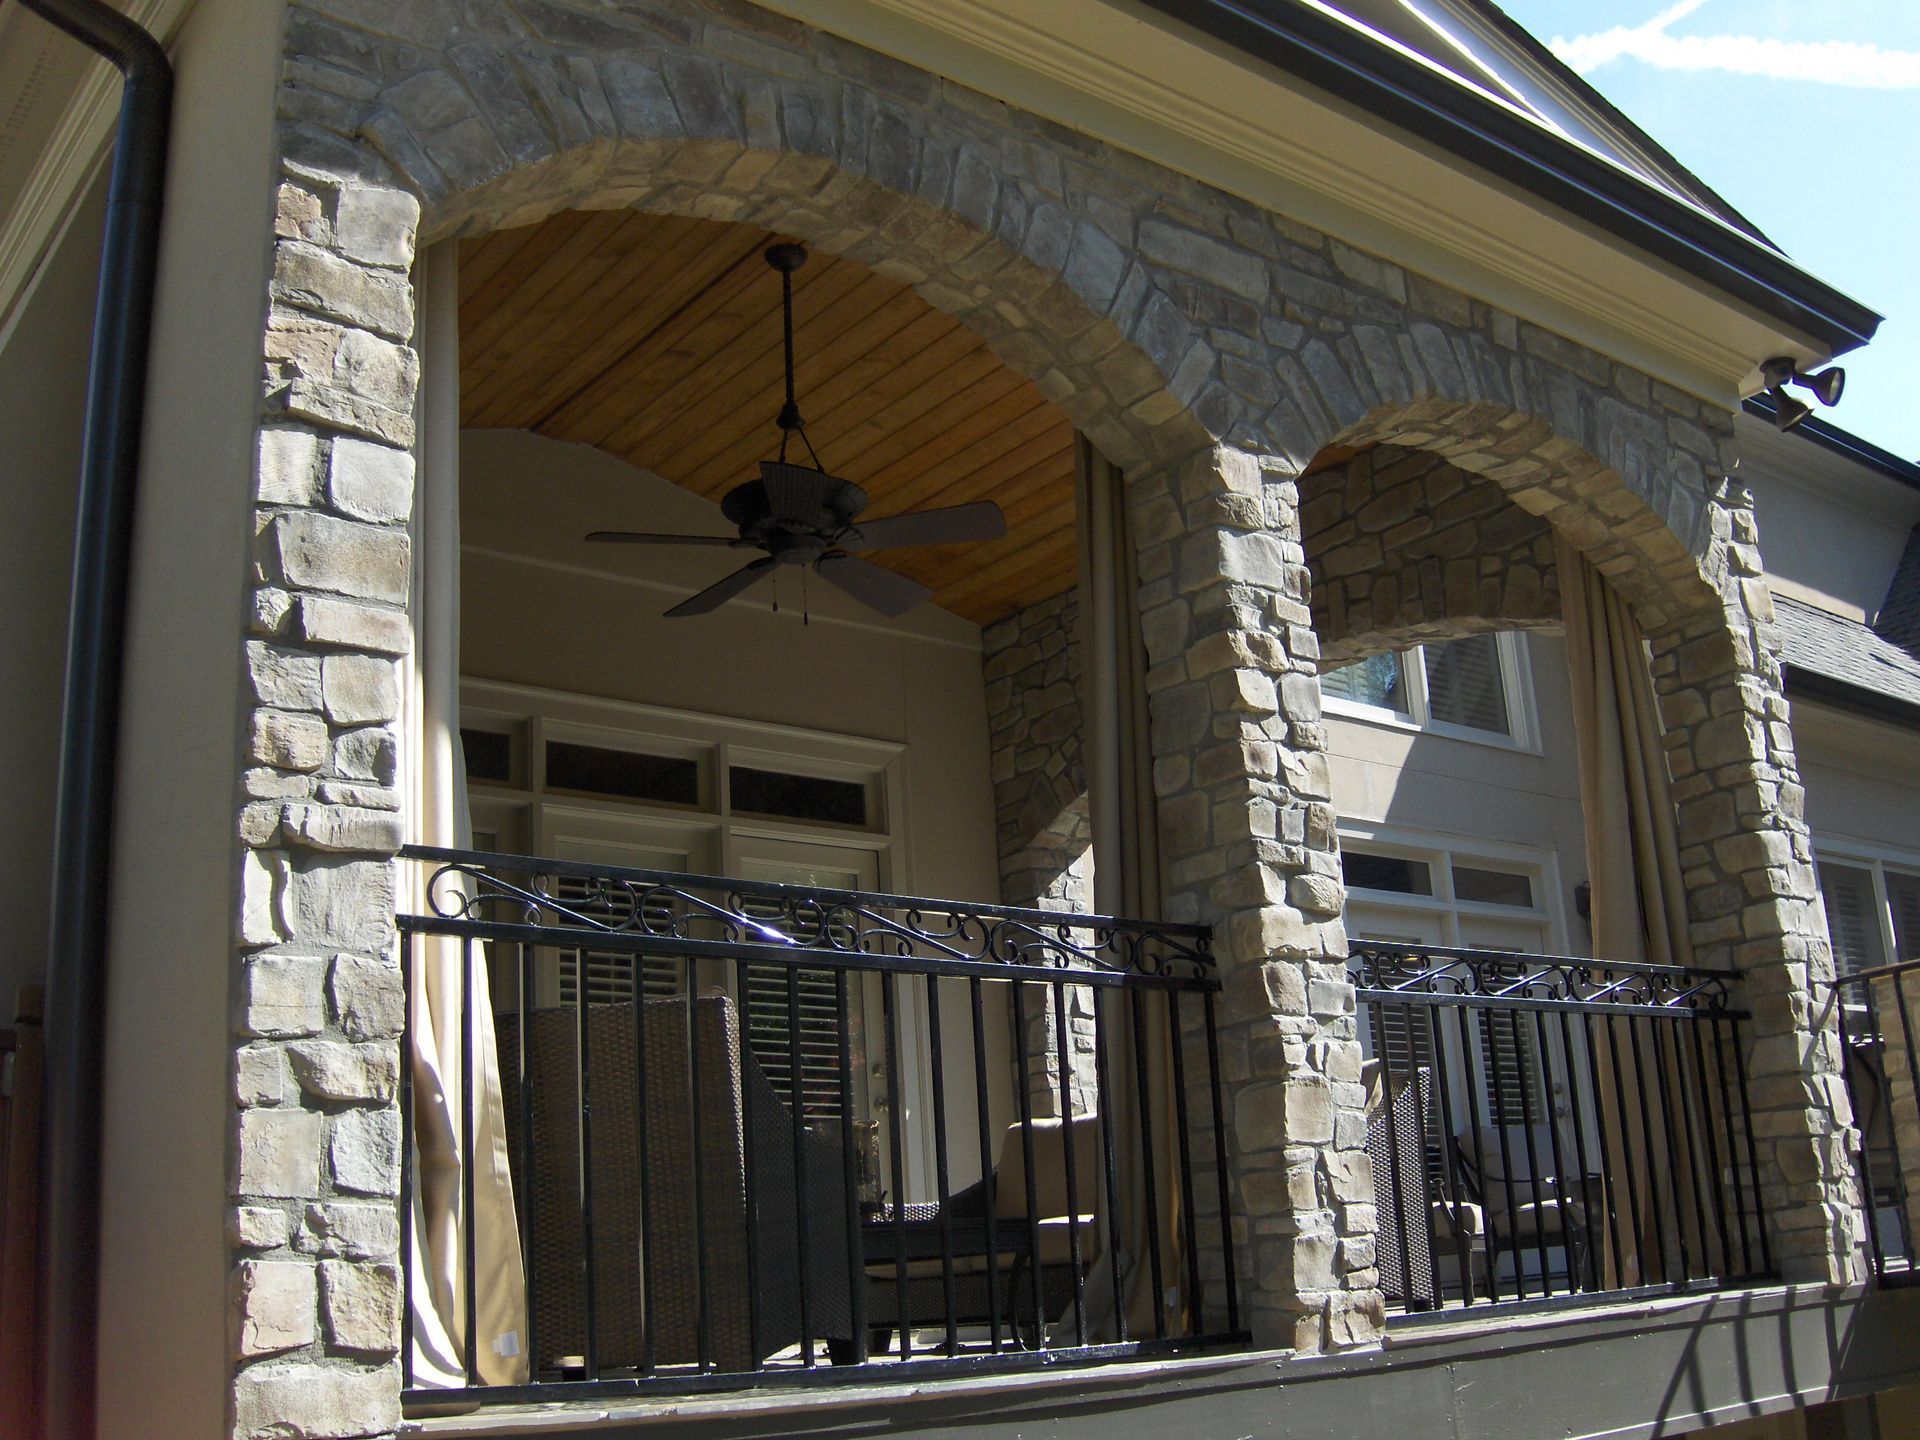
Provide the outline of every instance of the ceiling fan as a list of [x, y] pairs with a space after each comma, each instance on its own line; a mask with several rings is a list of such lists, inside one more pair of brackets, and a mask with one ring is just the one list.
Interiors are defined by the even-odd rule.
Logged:
[[[897, 617], [931, 597], [929, 588], [857, 556], [857, 551], [993, 540], [1007, 533], [1001, 509], [990, 500], [860, 521], [870, 499], [860, 486], [827, 473], [815, 453], [795, 399], [792, 276], [808, 257], [800, 244], [777, 243], [765, 250], [764, 260], [782, 276], [785, 353], [786, 401], [775, 421], [782, 433], [779, 459], [760, 463], [761, 476], [733, 488], [720, 501], [724, 516], [738, 528], [738, 537], [595, 530], [585, 538], [592, 542], [710, 546], [763, 550], [766, 554], [665, 612], [668, 619], [711, 612], [784, 566], [811, 567], [823, 579], [884, 616]], [[788, 445], [797, 434], [814, 463], [810, 466], [787, 462]]]

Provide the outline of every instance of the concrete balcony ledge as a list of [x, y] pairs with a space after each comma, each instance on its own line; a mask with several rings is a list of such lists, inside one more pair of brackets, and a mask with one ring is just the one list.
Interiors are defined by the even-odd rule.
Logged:
[[1382, 1347], [1344, 1354], [1301, 1357], [1274, 1351], [1191, 1357], [976, 1379], [933, 1379], [857, 1387], [796, 1388], [655, 1400], [599, 1400], [510, 1407], [410, 1421], [400, 1433], [437, 1439], [592, 1432], [597, 1435], [697, 1437], [702, 1440], [787, 1436], [908, 1436], [944, 1440], [985, 1430], [1029, 1440], [1117, 1440], [1183, 1434], [1304, 1440], [1458, 1434], [1610, 1438], [1673, 1436], [1698, 1427], [1920, 1383], [1920, 1289], [1771, 1286], [1707, 1294], [1659, 1296], [1559, 1310], [1494, 1313], [1392, 1329]]

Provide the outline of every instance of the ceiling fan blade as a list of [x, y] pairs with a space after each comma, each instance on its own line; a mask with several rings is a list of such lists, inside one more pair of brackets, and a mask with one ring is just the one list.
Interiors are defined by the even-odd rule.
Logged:
[[870, 608], [890, 618], [902, 615], [930, 598], [933, 592], [919, 583], [865, 560], [842, 554], [829, 554], [821, 558], [816, 567], [821, 577]]
[[738, 537], [710, 536], [603, 530], [590, 533], [584, 537], [588, 542], [636, 544], [668, 544], [710, 546], [727, 546], [740, 544]]
[[746, 590], [772, 570], [777, 562], [769, 556], [757, 560], [704, 589], [665, 612], [665, 618], [677, 618], [708, 613]]
[[1006, 522], [1000, 507], [991, 501], [979, 501], [952, 507], [915, 512], [859, 522], [838, 542], [847, 550], [866, 550], [911, 546], [934, 545], [997, 539], [1006, 535]]

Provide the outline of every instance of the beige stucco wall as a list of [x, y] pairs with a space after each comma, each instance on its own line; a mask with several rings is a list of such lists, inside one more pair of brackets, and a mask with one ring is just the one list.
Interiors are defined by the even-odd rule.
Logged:
[[1816, 842], [1854, 842], [1920, 853], [1920, 733], [1885, 722], [1841, 712], [1803, 699], [1794, 706], [1794, 726], [1802, 748], [1808, 819]]
[[1920, 490], [1828, 451], [1797, 433], [1780, 434], [1769, 424], [1742, 413], [1735, 424], [1742, 453], [1739, 477], [1754, 493], [1769, 582], [1777, 593], [1791, 595], [1852, 619], [1871, 621], [1882, 603], [1912, 529], [1920, 520]]
[[0, 342], [0, 436], [5, 438], [0, 470], [7, 499], [7, 522], [0, 529], [0, 614], [8, 617], [6, 641], [0, 645], [0, 750], [9, 760], [0, 773], [0, 808], [10, 819], [0, 837], [0, 909], [11, 918], [0, 951], [0, 1007], [9, 1021], [18, 985], [44, 974], [51, 872], [50, 865], [74, 518], [88, 360], [104, 211], [104, 175], [81, 197], [58, 247], [46, 260], [28, 301]]
[[137, 530], [120, 780], [107, 1046], [100, 1391], [102, 1440], [224, 1434], [229, 1387], [225, 1237], [231, 1048], [227, 1042], [237, 844], [232, 821], [254, 429], [261, 394], [258, 356], [271, 237], [273, 91], [282, 7], [277, 0], [202, 0], [174, 47], [177, 82]]
[[[1534, 743], [1527, 747], [1506, 746], [1414, 731], [1409, 727], [1372, 723], [1327, 712], [1333, 798], [1343, 822], [1364, 821], [1459, 841], [1526, 846], [1557, 857], [1560, 882], [1569, 889], [1585, 877], [1584, 838], [1570, 693], [1563, 641], [1556, 635], [1534, 633], [1523, 637], [1533, 700]], [[1564, 896], [1540, 898], [1553, 914], [1566, 916], [1564, 942], [1581, 950], [1590, 940]]]

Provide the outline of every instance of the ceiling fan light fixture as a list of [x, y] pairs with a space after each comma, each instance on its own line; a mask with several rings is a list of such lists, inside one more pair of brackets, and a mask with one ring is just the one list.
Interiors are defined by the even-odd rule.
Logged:
[[[853, 551], [967, 543], [1000, 538], [1007, 533], [1004, 514], [994, 502], [982, 501], [857, 523], [870, 501], [863, 487], [827, 473], [806, 433], [795, 390], [792, 276], [807, 260], [807, 251], [799, 245], [781, 241], [763, 251], [765, 262], [782, 276], [785, 400], [775, 422], [782, 434], [778, 459], [759, 462], [760, 476], [732, 488], [720, 501], [723, 515], [738, 528], [738, 537], [674, 535], [598, 530], [585, 537], [594, 542], [706, 546], [723, 545], [761, 549], [766, 554], [665, 612], [667, 618], [709, 613], [785, 565], [809, 567], [844, 593], [888, 618], [896, 618], [932, 597], [932, 591], [918, 582], [856, 556]], [[786, 454], [793, 436], [799, 436], [813, 465], [789, 462]]]

